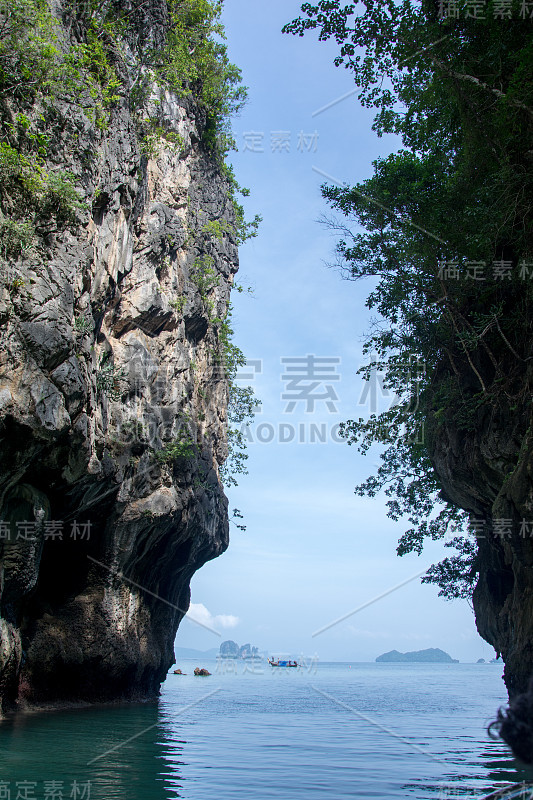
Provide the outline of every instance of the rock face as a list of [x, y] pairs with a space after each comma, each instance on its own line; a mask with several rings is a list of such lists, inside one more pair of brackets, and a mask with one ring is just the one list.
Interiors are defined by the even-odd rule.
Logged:
[[[453, 425], [445, 424], [430, 432], [430, 448], [434, 464], [444, 489], [444, 494], [454, 503], [468, 511], [476, 521], [478, 549], [477, 568], [479, 576], [473, 597], [477, 628], [481, 636], [501, 654], [505, 663], [504, 677], [510, 696], [525, 691], [533, 671], [533, 437], [530, 396], [521, 391], [522, 397], [510, 397], [496, 407], [486, 407], [473, 419], [469, 430], [458, 431]], [[532, 379], [530, 359], [520, 367], [520, 384], [526, 388]]]
[[244, 659], [259, 656], [259, 651], [257, 647], [253, 646], [249, 643], [240, 646], [235, 642], [231, 640], [226, 641], [221, 643], [219, 651], [219, 655], [224, 658], [239, 658]]
[[[126, 95], [117, 101], [103, 130], [78, 105], [62, 99], [53, 110], [58, 119], [47, 167], [73, 172], [82, 203], [71, 223], [60, 229], [44, 225], [32, 250], [5, 265], [0, 297], [0, 532], [0, 692], [4, 710], [14, 704], [71, 701], [98, 701], [155, 696], [173, 660], [173, 643], [177, 627], [189, 605], [191, 575], [208, 560], [220, 555], [228, 545], [227, 503], [219, 477], [219, 466], [227, 456], [226, 425], [228, 383], [219, 365], [222, 344], [213, 319], [224, 319], [238, 262], [228, 182], [212, 153], [202, 143], [202, 116], [192, 98], [181, 98], [152, 84], [145, 107], [163, 121], [165, 135], [156, 135], [150, 149], [144, 147]], [[146, 46], [164, 34], [166, 2], [150, 0], [132, 20], [137, 31], [149, 32]], [[220, 236], [210, 235], [206, 224], [218, 220]]]
[[219, 653], [222, 657], [235, 658], [239, 658], [239, 645], [235, 642], [231, 640], [224, 641], [226, 642], [221, 643]]

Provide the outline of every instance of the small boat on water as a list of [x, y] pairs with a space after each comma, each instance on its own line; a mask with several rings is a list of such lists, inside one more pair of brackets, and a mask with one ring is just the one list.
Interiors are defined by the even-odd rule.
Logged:
[[297, 667], [298, 665], [296, 661], [288, 660], [279, 660], [275, 661], [272, 659], [268, 659], [269, 663], [272, 667]]

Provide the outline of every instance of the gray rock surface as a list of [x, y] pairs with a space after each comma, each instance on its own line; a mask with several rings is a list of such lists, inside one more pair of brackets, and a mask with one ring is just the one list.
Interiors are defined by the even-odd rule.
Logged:
[[[525, 393], [519, 400], [505, 398], [497, 407], [480, 409], [469, 430], [458, 431], [454, 425], [445, 423], [436, 430], [429, 430], [430, 448], [434, 464], [443, 486], [445, 496], [469, 512], [483, 526], [478, 529], [477, 543], [479, 550], [477, 565], [479, 576], [473, 597], [477, 628], [481, 636], [494, 647], [505, 663], [504, 677], [510, 696], [526, 690], [533, 672], [533, 432], [531, 425], [531, 398]], [[524, 388], [532, 379], [530, 365], [522, 368]]]
[[[0, 297], [0, 519], [4, 523], [0, 547], [0, 690], [3, 707], [54, 702], [101, 701], [155, 696], [174, 659], [173, 638], [190, 601], [189, 583], [194, 572], [228, 546], [227, 502], [217, 471], [227, 455], [226, 428], [228, 384], [218, 364], [220, 344], [213, 318], [225, 316], [238, 259], [234, 235], [226, 230], [220, 239], [204, 234], [208, 220], [234, 221], [226, 177], [201, 140], [202, 117], [191, 98], [181, 99], [154, 86], [148, 103], [167, 129], [180, 135], [180, 146], [159, 137], [154, 154], [142, 154], [138, 132], [125, 95], [112, 111], [108, 127], [102, 132], [79, 107], [62, 100], [56, 110], [60, 121], [49, 168], [68, 169], [75, 175], [84, 205], [64, 229], [43, 232], [23, 258], [4, 265]], [[160, 38], [166, 19], [166, 2], [150, 0], [133, 20], [148, 42]], [[196, 259], [209, 256], [217, 277], [211, 290], [201, 292], [194, 276]], [[163, 460], [156, 455], [179, 438], [187, 442], [186, 452]]]

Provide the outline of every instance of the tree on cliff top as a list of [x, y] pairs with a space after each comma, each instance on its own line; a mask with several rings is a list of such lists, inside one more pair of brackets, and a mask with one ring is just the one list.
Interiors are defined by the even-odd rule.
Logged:
[[[384, 371], [386, 385], [401, 399], [388, 412], [345, 423], [342, 431], [349, 444], [357, 443], [364, 453], [374, 442], [385, 446], [380, 467], [356, 492], [373, 496], [383, 488], [388, 496], [389, 516], [396, 520], [407, 513], [412, 526], [401, 538], [397, 553], [421, 552], [425, 537], [440, 538], [449, 530], [461, 531], [467, 515], [444, 497], [432, 459], [436, 442], [446, 429], [472, 432], [483, 414], [526, 409], [531, 391], [524, 383], [525, 363], [531, 356], [531, 319], [528, 310], [533, 296], [533, 72], [532, 3], [460, 2], [369, 0], [343, 5], [336, 0], [302, 5], [302, 16], [284, 27], [284, 32], [300, 35], [317, 29], [320, 40], [335, 39], [341, 50], [334, 62], [352, 72], [362, 105], [377, 110], [373, 127], [379, 136], [391, 132], [402, 137], [403, 149], [374, 163], [374, 176], [355, 186], [323, 186], [323, 195], [347, 221], [330, 223], [339, 230], [338, 263], [347, 279], [377, 278], [366, 305], [380, 314], [364, 345], [373, 360], [361, 372]], [[476, 577], [476, 543], [458, 536], [450, 543], [459, 553], [432, 568], [423, 580], [438, 583], [445, 598], [470, 596]]]

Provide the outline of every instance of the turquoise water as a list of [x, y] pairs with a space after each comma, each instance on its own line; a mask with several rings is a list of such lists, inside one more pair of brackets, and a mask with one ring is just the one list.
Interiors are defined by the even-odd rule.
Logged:
[[[0, 723], [0, 798], [13, 799], [62, 800], [69, 797], [103, 800], [243, 800], [343, 798], [415, 798], [419, 800], [478, 797], [508, 782], [533, 781], [533, 773], [523, 771], [503, 744], [490, 740], [485, 727], [505, 698], [500, 665], [321, 664], [301, 670], [276, 669], [223, 663], [223, 672], [214, 661], [200, 664], [182, 660], [179, 665], [188, 675], [167, 677], [159, 703], [26, 715]], [[212, 677], [193, 677], [193, 666], [206, 666], [213, 672]]]

